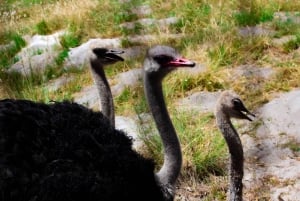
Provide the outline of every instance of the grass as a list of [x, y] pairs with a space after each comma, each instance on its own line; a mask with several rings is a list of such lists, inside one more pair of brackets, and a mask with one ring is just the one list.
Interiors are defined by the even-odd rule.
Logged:
[[[200, 180], [207, 178], [210, 174], [217, 175], [225, 175], [225, 167], [227, 156], [227, 154], [224, 154], [227, 148], [221, 134], [219, 133], [214, 125], [214, 119], [212, 114], [208, 114], [200, 116], [198, 113], [177, 111], [174, 106], [170, 106], [170, 115], [180, 139], [182, 147], [184, 162], [184, 167], [185, 171], [182, 172], [183, 176], [187, 176], [190, 174], [194, 174]], [[158, 134], [152, 129], [148, 129], [141, 133], [142, 138], [144, 139], [149, 152], [150, 157], [155, 159], [158, 164], [163, 163], [162, 152], [162, 145]], [[186, 172], [192, 166], [194, 173], [190, 171]], [[213, 126], [214, 132], [210, 131]]]
[[241, 7], [240, 11], [234, 14], [235, 20], [237, 24], [237, 25], [242, 26], [257, 25], [255, 24], [263, 23], [268, 21], [272, 21], [274, 13], [278, 8], [276, 8], [276, 5], [271, 6], [267, 4], [263, 5], [258, 3], [258, 1], [251, 1], [250, 5], [245, 8], [243, 8], [244, 4], [243, 3], [245, 2], [241, 2], [240, 7]]
[[116, 97], [115, 102], [116, 107], [115, 107], [117, 112], [128, 115], [133, 115], [137, 112], [140, 113], [147, 112], [145, 98], [143, 95], [143, 88], [140, 86], [132, 89], [127, 87], [123, 91], [120, 95]]
[[210, 71], [208, 71], [201, 74], [193, 75], [185, 75], [184, 71], [176, 73], [167, 77], [165, 81], [169, 85], [165, 86], [164, 85], [165, 96], [169, 99], [173, 99], [182, 98], [187, 95], [187, 91], [189, 93], [200, 91], [209, 91], [211, 92], [220, 90], [225, 89], [224, 80], [221, 78], [217, 76], [220, 75], [213, 70]]
[[45, 20], [40, 21], [42, 22], [37, 23], [37, 25], [35, 27], [37, 33], [41, 35], [45, 35], [49, 33], [50, 33], [50, 29]]
[[[206, 66], [205, 72], [193, 75], [182, 72], [173, 73], [165, 79], [163, 88], [170, 115], [181, 141], [184, 158], [184, 163], [180, 180], [188, 182], [194, 180], [209, 188], [200, 194], [202, 200], [225, 200], [227, 183], [225, 176], [227, 172], [226, 164], [228, 160], [227, 147], [221, 135], [214, 124], [214, 118], [212, 114], [200, 114], [193, 112], [180, 111], [175, 103], [178, 99], [199, 91], [217, 91], [227, 89], [233, 89], [245, 100], [245, 104], [251, 110], [259, 107], [270, 100], [274, 93], [291, 90], [300, 86], [300, 54], [298, 50], [300, 45], [300, 27], [294, 19], [300, 14], [290, 12], [300, 11], [300, 2], [295, 0], [263, 0], [247, 1], [243, 0], [219, 1], [215, 0], [151, 1], [134, 0], [129, 3], [122, 4], [117, 0], [89, 0], [85, 1], [73, 0], [53, 0], [49, 1], [41, 0], [8, 0], [0, 9], [0, 40], [0, 44], [11, 44], [0, 49], [0, 98], [23, 98], [47, 102], [54, 100], [72, 99], [74, 94], [87, 85], [92, 84], [92, 80], [87, 66], [82, 70], [64, 70], [63, 65], [70, 49], [76, 47], [90, 39], [98, 37], [105, 38], [121, 37], [123, 48], [142, 45], [143, 55], [146, 47], [155, 44], [166, 44], [175, 47], [186, 57]], [[23, 77], [18, 74], [7, 74], [5, 70], [18, 60], [17, 54], [26, 44], [24, 36], [38, 34], [44, 35], [54, 33], [63, 29], [69, 31], [60, 38], [61, 48], [53, 66], [41, 74], [33, 74], [27, 77]], [[116, 114], [129, 116], [138, 115], [149, 112], [145, 99], [141, 83], [134, 88], [128, 87], [119, 95], [115, 98]], [[161, 28], [157, 26], [146, 27], [138, 22], [134, 29], [122, 29], [119, 24], [136, 21], [140, 17], [131, 11], [135, 6], [149, 5], [153, 13], [144, 16], [155, 19], [176, 17], [180, 20], [175, 24]], [[162, 164], [162, 146], [152, 121], [152, 127], [140, 127], [141, 133], [146, 145], [145, 154], [153, 158], [158, 164]], [[274, 72], [269, 79], [250, 77], [235, 78], [233, 72], [236, 67], [244, 64], [249, 64], [260, 67], [271, 66]], [[104, 69], [112, 85], [118, 83], [118, 74], [133, 68], [140, 68], [144, 56], [140, 56]], [[241, 36], [238, 29], [246, 26], [256, 26], [273, 30], [271, 35], [257, 35]], [[63, 75], [75, 78], [56, 91], [48, 90], [48, 83]], [[159, 36], [152, 41], [130, 41], [130, 36], [136, 34], [155, 34]], [[272, 40], [290, 35], [296, 38], [276, 47]], [[261, 194], [257, 188], [253, 193], [254, 197], [262, 200], [266, 198], [266, 194]], [[185, 34], [182, 38], [166, 38], [171, 34]], [[289, 144], [290, 149], [298, 151], [297, 145]], [[278, 18], [278, 12], [283, 13], [287, 18]], [[43, 54], [37, 50], [37, 54]]]
[[214, 126], [214, 117], [212, 114], [200, 115], [192, 111], [192, 115], [195, 118], [191, 118], [191, 112], [181, 113], [183, 112], [176, 111], [172, 116], [173, 121], [176, 129], [180, 135], [181, 143], [185, 145], [182, 147], [184, 154], [185, 161], [189, 161], [189, 165], [195, 166], [196, 175], [201, 181], [205, 178], [209, 177], [210, 174], [217, 175], [223, 175], [225, 172], [225, 167], [227, 154], [222, 154], [226, 151], [226, 146], [224, 142], [222, 137]]
[[62, 49], [59, 53], [55, 60], [55, 63], [59, 66], [61, 66], [64, 62], [67, 57], [68, 57], [70, 48], [73, 48], [79, 45], [80, 43], [80, 36], [73, 32], [69, 32], [65, 34], [60, 38], [60, 44], [62, 48]]
[[235, 66], [240, 64], [253, 63], [259, 60], [264, 56], [263, 51], [269, 48], [270, 44], [269, 39], [264, 37], [256, 36], [251, 36], [249, 37], [238, 37], [234, 39], [230, 38], [226, 41], [222, 41], [222, 43], [217, 43], [215, 47], [214, 46], [208, 50], [208, 55], [210, 59], [211, 65], [216, 68], [224, 66]]
[[295, 39], [293, 39], [284, 44], [283, 47], [286, 52], [290, 52], [299, 48], [300, 46], [300, 31], [298, 34], [297, 32]]
[[17, 62], [18, 57], [15, 57], [16, 53], [20, 51], [22, 47], [24, 47], [26, 44], [25, 40], [19, 34], [15, 33], [8, 33], [6, 37], [12, 42], [8, 44], [6, 48], [0, 49], [0, 56], [1, 54], [0, 61], [0, 70], [2, 69], [6, 69], [11, 65], [16, 62]]
[[[8, 74], [4, 72], [0, 73], [1, 84], [4, 88], [2, 94], [6, 94], [6, 98], [8, 97], [20, 99], [28, 99], [36, 101], [44, 102], [48, 102], [52, 100], [60, 101], [65, 100], [73, 100], [73, 94], [79, 91], [83, 86], [88, 84], [92, 84], [90, 73], [87, 69], [85, 70], [71, 69], [65, 70], [60, 67], [49, 67], [45, 72], [41, 73], [33, 73], [28, 76], [23, 76], [18, 73], [10, 73]], [[69, 82], [59, 89], [54, 91], [50, 90], [48, 85], [50, 81], [54, 80], [63, 75], [69, 77], [73, 77], [72, 81]]]
[[265, 86], [264, 91], [268, 92], [283, 91], [289, 91], [293, 88], [296, 88], [300, 86], [300, 81], [296, 77], [300, 75], [300, 71], [298, 67], [290, 67], [288, 68], [279, 68], [273, 79], [266, 83]]
[[300, 143], [296, 143], [298, 142], [294, 140], [296, 139], [292, 139], [291, 141], [286, 143], [282, 145], [283, 147], [288, 148], [293, 152], [296, 153], [300, 153]]
[[277, 32], [276, 31], [275, 37], [279, 38], [280, 37], [286, 35], [293, 35], [297, 34], [300, 30], [299, 26], [297, 26], [297, 22], [296, 24], [291, 18], [288, 18], [288, 19], [284, 21], [280, 20], [276, 20], [272, 25]]

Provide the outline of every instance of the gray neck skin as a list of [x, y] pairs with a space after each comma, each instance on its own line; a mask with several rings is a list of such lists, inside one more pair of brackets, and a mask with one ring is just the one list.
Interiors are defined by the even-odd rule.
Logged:
[[162, 186], [166, 186], [168, 188], [172, 188], [170, 193], [173, 194], [172, 190], [179, 175], [181, 167], [182, 161], [181, 149], [177, 135], [169, 116], [166, 108], [162, 90], [162, 78], [159, 78], [145, 74], [144, 77], [144, 84], [145, 94], [151, 111], [154, 118], [155, 122], [163, 143], [164, 151], [164, 161], [163, 165], [157, 174], [156, 173], [157, 178]]
[[103, 66], [99, 61], [95, 60], [94, 60], [90, 62], [91, 64], [91, 69], [94, 81], [96, 85], [99, 95], [100, 101], [101, 111], [105, 117], [106, 116], [110, 121], [112, 126], [115, 127], [114, 105], [113, 100], [113, 99], [109, 84], [106, 78]]
[[217, 124], [223, 135], [225, 139], [228, 146], [231, 158], [230, 171], [230, 186], [229, 190], [230, 194], [230, 201], [242, 201], [242, 193], [243, 187], [242, 183], [243, 175], [243, 160], [244, 162], [243, 153], [243, 149], [241, 141], [228, 116], [227, 116], [221, 111], [217, 111], [216, 118]]

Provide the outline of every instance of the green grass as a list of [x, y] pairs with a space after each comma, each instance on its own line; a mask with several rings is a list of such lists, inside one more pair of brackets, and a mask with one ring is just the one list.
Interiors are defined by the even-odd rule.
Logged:
[[[10, 97], [20, 99], [28, 99], [36, 101], [47, 102], [51, 100], [61, 101], [64, 100], [71, 100], [74, 93], [80, 90], [84, 83], [91, 83], [90, 73], [85, 70], [72, 69], [65, 70], [64, 68], [57, 66], [53, 67], [48, 67], [45, 72], [41, 73], [31, 73], [30, 75], [24, 76], [18, 73], [12, 73], [0, 72], [0, 79], [4, 87], [6, 92]], [[76, 77], [72, 81], [68, 83], [58, 90], [56, 91], [49, 91], [48, 87], [49, 81], [57, 78], [61, 76], [61, 75], [72, 76]]]
[[43, 20], [37, 24], [35, 28], [36, 28], [36, 32], [41, 35], [45, 35], [50, 33], [51, 32], [48, 25], [47, 24], [45, 20]]
[[[88, 16], [90, 20], [89, 20], [87, 25], [86, 23], [82, 26], [86, 27], [86, 25], [93, 28], [96, 32], [101, 34], [103, 36], [107, 36], [111, 37], [120, 35], [121, 31], [118, 25], [123, 22], [127, 20], [129, 20], [127, 15], [123, 13], [123, 7], [115, 0], [114, 0], [105, 6], [105, 7], [100, 3], [93, 9], [89, 12]], [[90, 28], [86, 29], [90, 31]]]
[[143, 24], [136, 22], [138, 23], [134, 23], [134, 27], [132, 29], [126, 28], [127, 27], [122, 28], [122, 32], [125, 36], [137, 34], [141, 34], [142, 30], [146, 28], [142, 25]]
[[282, 146], [286, 148], [288, 148], [292, 151], [296, 153], [297, 153], [299, 152], [300, 154], [300, 143], [298, 143], [294, 140], [290, 140], [292, 141], [286, 143], [283, 145]]
[[[216, 68], [224, 66], [234, 66], [247, 63], [258, 61], [263, 58], [264, 54], [263, 54], [265, 50], [269, 48], [270, 44], [270, 40], [265, 37], [261, 36], [257, 36], [241, 37], [237, 36], [233, 36], [226, 41], [217, 42], [216, 45], [208, 49], [208, 56], [210, 60], [211, 65]], [[226, 38], [229, 36], [225, 36]]]
[[[169, 112], [172, 120], [180, 140], [182, 147], [184, 162], [190, 165], [187, 167], [183, 166], [183, 170], [189, 167], [194, 167], [192, 172], [181, 173], [185, 176], [191, 174], [196, 175], [197, 179], [202, 180], [209, 177], [209, 175], [222, 175], [226, 174], [226, 170], [227, 150], [225, 142], [222, 136], [213, 125], [214, 125], [214, 119], [212, 114], [201, 115], [191, 112], [187, 112], [177, 111], [173, 106], [169, 106]], [[148, 153], [147, 151], [148, 156], [155, 159], [156, 163], [161, 164], [163, 163], [162, 146], [161, 141], [154, 125], [146, 130], [141, 129], [141, 136], [144, 140], [147, 147]], [[214, 128], [212, 133], [208, 128], [208, 125]]]
[[79, 46], [80, 42], [80, 35], [79, 35], [74, 32], [69, 31], [69, 33], [67, 33], [64, 35], [60, 37], [60, 44], [62, 47], [62, 49], [58, 55], [55, 60], [55, 62], [58, 66], [62, 66], [62, 65], [67, 57], [68, 57], [70, 48], [75, 48], [73, 47]]
[[300, 71], [299, 67], [289, 67], [287, 68], [279, 68], [276, 73], [272, 80], [271, 80], [265, 84], [265, 86], [263, 90], [266, 92], [285, 91], [285, 92], [291, 90], [292, 88], [296, 88], [300, 86], [300, 82], [298, 78], [299, 74], [300, 76]]
[[274, 21], [273, 26], [276, 31], [275, 37], [279, 38], [280, 37], [286, 35], [294, 35], [300, 32], [300, 28], [297, 23], [296, 23], [290, 18], [289, 17], [286, 21], [278, 20]]
[[127, 37], [123, 37], [125, 38], [122, 38], [121, 42], [121, 46], [124, 48], [130, 47], [136, 45], [130, 41]]
[[209, 91], [211, 92], [221, 90], [225, 88], [224, 81], [224, 80], [218, 78], [218, 74], [215, 73], [215, 71], [208, 71], [203, 73], [195, 75], [186, 75], [179, 73], [174, 74], [167, 77], [165, 81], [169, 85], [163, 85], [166, 96], [172, 100], [172, 99], [182, 97], [186, 95], [185, 93], [187, 92], [198, 91]]
[[[195, 167], [197, 177], [201, 180], [207, 177], [211, 174], [216, 175], [221, 175], [225, 174], [226, 170], [226, 159], [227, 155], [225, 142], [222, 137], [217, 131], [214, 127], [214, 116], [211, 114], [204, 115], [200, 115], [194, 112], [187, 112], [185, 113], [179, 112], [172, 115], [172, 118], [176, 129], [180, 136], [181, 141], [184, 146], [182, 148], [184, 152], [184, 158], [189, 159]], [[208, 129], [208, 125], [209, 126], [215, 129]], [[191, 119], [191, 115], [195, 117]]]
[[[208, 26], [209, 22], [212, 16], [212, 12], [213, 12], [210, 4], [202, 3], [196, 2], [198, 3], [185, 1], [182, 6], [178, 7], [176, 7], [176, 11], [173, 11], [178, 14], [176, 15], [183, 18], [174, 25], [172, 25], [173, 30], [177, 32], [178, 33], [187, 33], [187, 38], [183, 39], [182, 43], [187, 46], [188, 45], [194, 45], [200, 43], [204, 41], [211, 30], [212, 28]], [[190, 33], [194, 33], [192, 34], [190, 36]]]
[[46, 78], [39, 74], [32, 74], [28, 76], [25, 77], [18, 73], [1, 73], [0, 77], [4, 86], [6, 87], [6, 90], [10, 97], [22, 99], [41, 100], [41, 99], [46, 100], [48, 95], [46, 91], [45, 90], [41, 90], [42, 88], [41, 86]]
[[27, 98], [36, 100], [36, 99], [38, 92], [36, 94], [36, 89], [37, 89], [44, 83], [48, 81], [50, 77], [54, 77], [54, 71], [57, 75], [57, 71], [52, 70], [49, 68], [45, 74], [35, 73], [33, 73], [27, 76], [24, 76], [16, 72], [15, 73], [11, 73], [1, 72], [0, 77], [3, 83], [6, 87], [12, 97], [19, 98], [23, 98], [21, 99]]
[[293, 39], [284, 44], [283, 47], [286, 52], [290, 52], [299, 48], [300, 46], [300, 32], [298, 32], [295, 37], [295, 39]]
[[35, 4], [48, 4], [53, 3], [59, 1], [57, 0], [7, 0], [4, 2], [8, 5], [15, 5], [13, 4], [18, 3], [19, 6], [24, 6], [29, 7]]
[[125, 88], [121, 94], [115, 98], [115, 109], [117, 113], [120, 113], [129, 115], [138, 114], [142, 113], [149, 112], [147, 108], [147, 104], [144, 96], [143, 87], [139, 86], [132, 89], [127, 87], [128, 88]]
[[263, 8], [261, 8], [257, 11], [252, 11], [254, 10], [248, 11], [241, 11], [235, 14], [235, 18], [236, 22], [239, 26], [249, 26], [254, 25], [272, 20], [273, 18], [274, 11], [270, 10], [266, 10]]
[[68, 57], [68, 50], [64, 49], [66, 50], [63, 50], [59, 53], [55, 59], [55, 63], [58, 65], [62, 65], [67, 57]]
[[[112, 78], [117, 79], [116, 76], [120, 73], [127, 71], [131, 69], [140, 68], [143, 57], [139, 57], [135, 58], [126, 60], [128, 61], [122, 62], [118, 62], [112, 66], [109, 66], [105, 68], [105, 72], [107, 76]], [[144, 49], [140, 50], [143, 51], [143, 50]]]
[[10, 33], [5, 37], [7, 37], [9, 41], [11, 41], [7, 48], [1, 49], [0, 50], [0, 70], [2, 69], [6, 69], [11, 65], [16, 62], [18, 58], [15, 57], [16, 53], [20, 51], [20, 49], [24, 47], [26, 44], [25, 40], [19, 34], [15, 33]]

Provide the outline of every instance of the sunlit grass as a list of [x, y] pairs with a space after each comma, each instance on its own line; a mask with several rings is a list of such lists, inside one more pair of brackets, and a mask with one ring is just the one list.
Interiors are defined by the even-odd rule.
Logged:
[[13, 30], [21, 34], [37, 34], [35, 33], [43, 34], [52, 33], [58, 30], [67, 28], [75, 24], [75, 26], [83, 32], [80, 33], [83, 40], [93, 37], [111, 37], [120, 34], [120, 30], [118, 26], [119, 21], [123, 19], [124, 16], [119, 17], [123, 8], [118, 1], [104, 1], [90, 0], [86, 1], [70, 0], [58, 0], [56, 1], [44, 1], [40, 3], [35, 3], [29, 6], [24, 6], [24, 4], [13, 4], [16, 6], [6, 8], [5, 10], [0, 10], [0, 26], [5, 28], [0, 31], [0, 40], [3, 40], [6, 33]]
[[274, 76], [270, 81], [266, 83], [265, 87], [263, 90], [268, 93], [272, 92], [281, 91], [290, 91], [291, 89], [300, 87], [300, 80], [298, 79], [300, 75], [300, 71], [299, 67], [290, 67], [286, 68], [280, 68], [276, 69], [277, 71]]
[[[92, 80], [90, 74], [87, 70], [80, 70], [72, 69], [66, 70], [60, 67], [53, 68], [49, 68], [43, 73], [39, 73], [31, 74], [27, 76], [20, 75], [19, 73], [8, 73], [2, 72], [0, 75], [2, 89], [6, 95], [1, 98], [8, 98], [27, 99], [35, 101], [46, 102], [53, 100], [57, 101], [68, 100], [72, 100], [72, 94], [79, 91], [82, 87], [88, 84], [92, 84]], [[74, 79], [66, 84], [58, 90], [49, 90], [49, 82], [63, 75], [75, 77]]]
[[[34, 27], [39, 25], [40, 29], [45, 29], [46, 26], [51, 31], [55, 31], [55, 30], [63, 27], [66, 23], [74, 21], [81, 22], [87, 14], [92, 7], [98, 2], [91, 0], [86, 1], [68, 0], [63, 0], [59, 1], [50, 1], [38, 3], [33, 4], [29, 6], [25, 6], [22, 4], [16, 4], [8, 10], [2, 11], [1, 20], [1, 25], [6, 28], [0, 31], [15, 30], [20, 31], [20, 32], [24, 31], [24, 27], [29, 33], [33, 33], [37, 30], [29, 28]], [[7, 15], [3, 14], [4, 12], [8, 13]], [[59, 25], [56, 23], [60, 23]]]
[[17, 61], [17, 58], [15, 56], [26, 44], [25, 40], [19, 34], [12, 32], [14, 33], [8, 33], [6, 37], [12, 42], [5, 48], [0, 49], [0, 70], [2, 69], [6, 69], [15, 62]]
[[[212, 114], [205, 114], [205, 115], [193, 112], [187, 112], [179, 111], [174, 108], [177, 106], [169, 106], [169, 112], [175, 128], [179, 137], [182, 149], [184, 162], [183, 163], [182, 177], [186, 177], [191, 174], [195, 176], [200, 180], [209, 177], [210, 174], [219, 175], [225, 174], [226, 170], [227, 148], [222, 136], [215, 127], [214, 122], [214, 118]], [[149, 157], [154, 158], [159, 165], [163, 162], [162, 146], [161, 141], [154, 126], [150, 129], [143, 132], [141, 134], [142, 139], [146, 139], [145, 143], [148, 148], [148, 153]]]

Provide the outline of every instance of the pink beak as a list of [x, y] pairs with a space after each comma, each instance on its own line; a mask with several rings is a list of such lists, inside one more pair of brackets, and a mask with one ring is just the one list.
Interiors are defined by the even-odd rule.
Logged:
[[187, 59], [183, 58], [178, 58], [174, 60], [169, 62], [168, 64], [169, 66], [180, 67], [193, 67], [195, 66], [195, 62], [193, 62]]

